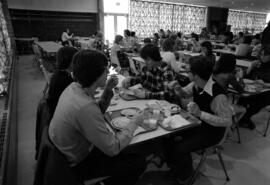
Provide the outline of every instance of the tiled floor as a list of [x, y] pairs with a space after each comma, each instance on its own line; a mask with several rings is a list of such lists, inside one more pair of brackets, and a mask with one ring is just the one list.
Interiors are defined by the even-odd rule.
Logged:
[[[245, 129], [241, 129], [242, 144], [237, 144], [235, 141], [229, 140], [225, 143], [223, 154], [227, 170], [231, 179], [230, 181], [226, 183], [224, 174], [216, 156], [210, 156], [203, 167], [201, 172], [206, 176], [200, 176], [194, 185], [222, 185], [226, 184], [231, 185], [270, 185], [270, 130], [269, 132], [269, 136], [265, 138], [261, 136], [258, 131], [252, 131]], [[42, 91], [45, 84], [44, 78], [38, 69], [32, 65], [32, 56], [21, 56], [18, 65], [19, 70], [18, 87], [18, 134], [19, 139], [18, 154], [18, 185], [32, 185], [35, 163], [34, 157], [35, 131], [35, 117], [37, 104], [42, 95]], [[163, 169], [158, 169], [148, 165], [148, 169], [138, 184], [141, 185], [171, 185], [175, 184], [169, 177], [167, 172]], [[264, 126], [262, 125], [257, 129], [260, 129]]]

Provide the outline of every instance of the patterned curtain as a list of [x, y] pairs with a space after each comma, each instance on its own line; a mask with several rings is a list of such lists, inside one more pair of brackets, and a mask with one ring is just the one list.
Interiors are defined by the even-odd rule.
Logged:
[[265, 26], [266, 22], [266, 18], [267, 14], [261, 13], [250, 12], [235, 10], [230, 9], [229, 11], [228, 20], [228, 25], [231, 25], [231, 29], [235, 34], [241, 31], [246, 32], [244, 31], [248, 31], [252, 33], [252, 34], [262, 32]]
[[205, 27], [206, 27], [206, 8], [202, 7], [189, 6], [185, 5], [176, 5], [174, 6], [173, 19], [173, 31], [180, 31], [183, 33], [189, 33], [193, 32], [196, 33], [200, 33], [202, 28]]
[[180, 31], [184, 33], [189, 33], [194, 32], [199, 33], [202, 28], [206, 26], [206, 7], [200, 7], [185, 5], [163, 3], [146, 1], [130, 0], [129, 25], [129, 29], [134, 30], [139, 37], [147, 37], [152, 36], [152, 34], [160, 29], [164, 29], [165, 30], [169, 29], [173, 31]]
[[6, 22], [5, 18], [3, 14], [2, 4], [0, 1], [0, 92], [1, 94], [4, 90], [3, 84], [1, 83], [5, 83], [1, 81], [4, 77], [5, 79], [5, 75], [3, 74], [6, 67], [11, 59], [11, 41], [9, 36]]

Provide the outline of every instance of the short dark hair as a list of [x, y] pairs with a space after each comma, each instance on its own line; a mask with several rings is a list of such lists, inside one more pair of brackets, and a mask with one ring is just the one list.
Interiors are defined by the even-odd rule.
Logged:
[[263, 50], [264, 51], [264, 55], [270, 55], [270, 44], [266, 45], [263, 45], [260, 51], [260, 54]]
[[196, 41], [199, 41], [199, 36], [197, 34], [193, 33], [191, 35], [192, 38], [195, 38]]
[[65, 47], [60, 48], [57, 53], [57, 69], [60, 70], [65, 70], [69, 68], [71, 64], [73, 56], [74, 56], [77, 51], [78, 53], [78, 50], [76, 48], [68, 46], [63, 46]]
[[134, 37], [136, 34], [136, 32], [135, 31], [131, 31], [130, 34], [130, 36]]
[[142, 41], [146, 44], [151, 44], [151, 39], [150, 38], [146, 38]]
[[213, 54], [212, 50], [212, 46], [211, 42], [207, 41], [205, 41], [201, 43], [201, 47], [205, 47], [207, 50], [207, 56], [211, 56]]
[[124, 29], [124, 33], [126, 36], [130, 36], [131, 32], [130, 34], [130, 30], [126, 29], [125, 31]]
[[145, 45], [141, 50], [140, 54], [141, 58], [146, 59], [149, 57], [150, 58], [155, 61], [161, 61], [162, 59], [161, 55], [160, 54], [159, 48], [156, 46], [152, 44], [147, 44], [149, 45]]
[[123, 40], [123, 36], [119, 35], [116, 35], [115, 38], [114, 43], [119, 44], [121, 44], [119, 43]]
[[213, 67], [212, 63], [205, 58], [206, 57], [200, 56], [194, 56], [196, 57], [192, 57], [189, 59], [190, 71], [192, 74], [197, 75], [204, 80], [208, 80], [210, 77], [213, 71]]
[[235, 55], [231, 54], [222, 54], [219, 59], [215, 64], [213, 72], [214, 74], [229, 73], [233, 73], [235, 69], [236, 63], [236, 59]]
[[163, 43], [163, 50], [166, 51], [173, 51], [174, 49], [175, 44], [175, 40], [171, 38], [167, 38], [169, 39], [165, 39], [165, 41]]
[[243, 37], [244, 35], [244, 33], [242, 32], [237, 33], [239, 34], [239, 36]]
[[83, 88], [88, 87], [89, 87], [103, 74], [106, 69], [108, 62], [107, 57], [102, 53], [96, 50], [82, 50], [75, 54], [73, 58], [72, 64], [73, 70], [73, 74], [74, 80], [80, 83]]
[[243, 43], [247, 44], [251, 44], [252, 40], [252, 36], [244, 36], [244, 40]]

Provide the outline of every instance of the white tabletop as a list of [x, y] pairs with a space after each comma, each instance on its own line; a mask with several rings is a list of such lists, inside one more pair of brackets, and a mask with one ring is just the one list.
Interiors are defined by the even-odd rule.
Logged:
[[[236, 59], [236, 64], [237, 66], [246, 67], [247, 68], [251, 66], [252, 61], [250, 61], [242, 59]], [[216, 60], [218, 61], [220, 57], [221, 56], [216, 56]]]
[[180, 54], [185, 55], [189, 55], [193, 57], [195, 56], [199, 56], [202, 54], [197, 52], [198, 53], [196, 53], [189, 51], [176, 51]]
[[233, 51], [225, 49], [214, 49], [213, 52], [218, 53], [232, 54], [235, 55], [235, 51]]
[[53, 41], [42, 41], [40, 42], [36, 42], [36, 43], [44, 52], [49, 53], [54, 53], [58, 52], [59, 49], [63, 47], [62, 45]]

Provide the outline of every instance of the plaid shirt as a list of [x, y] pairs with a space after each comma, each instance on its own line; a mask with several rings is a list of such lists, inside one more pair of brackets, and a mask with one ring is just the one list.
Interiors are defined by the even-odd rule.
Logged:
[[173, 71], [170, 66], [165, 63], [166, 62], [161, 62], [161, 64], [156, 68], [152, 68], [151, 70], [147, 70], [146, 66], [143, 67], [142, 71], [138, 76], [134, 77], [132, 77], [130, 81], [130, 85], [132, 86], [136, 84], [141, 83], [144, 88], [148, 90], [150, 91], [146, 93], [146, 98], [149, 99], [162, 99], [171, 100], [172, 97], [173, 99], [173, 92], [169, 90], [168, 85], [168, 83], [175, 80], [175, 76]]
[[93, 48], [102, 52], [104, 52], [104, 44], [101, 40], [97, 39], [96, 38], [92, 44], [92, 46]]

